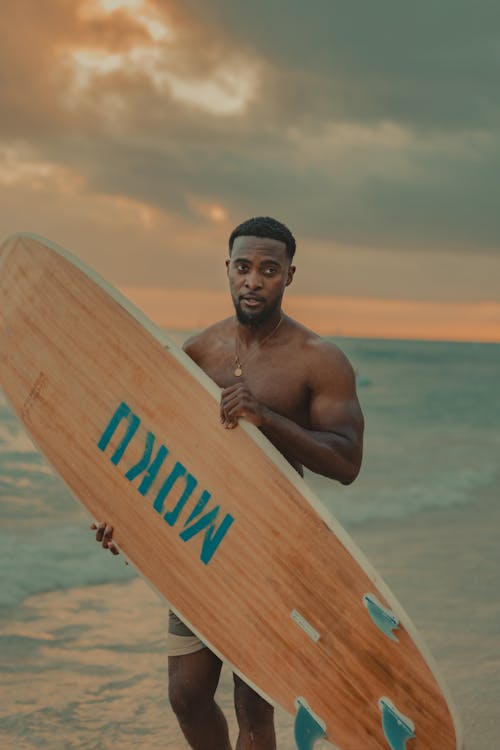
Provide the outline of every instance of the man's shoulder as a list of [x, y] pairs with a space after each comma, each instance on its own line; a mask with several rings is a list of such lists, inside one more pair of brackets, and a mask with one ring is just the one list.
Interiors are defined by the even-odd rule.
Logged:
[[332, 361], [349, 362], [347, 357], [340, 347], [333, 341], [318, 334], [297, 321], [289, 319], [293, 327], [295, 342], [306, 350], [310, 356], [321, 359], [325, 358]]
[[307, 362], [308, 370], [318, 376], [327, 372], [350, 376], [353, 372], [352, 366], [347, 356], [337, 344], [330, 339], [321, 336], [295, 320], [290, 320], [293, 327], [295, 342], [299, 349], [304, 361]]
[[234, 326], [234, 318], [230, 317], [212, 324], [205, 329], [193, 335], [184, 342], [183, 349], [193, 360], [199, 361], [206, 352], [224, 344]]

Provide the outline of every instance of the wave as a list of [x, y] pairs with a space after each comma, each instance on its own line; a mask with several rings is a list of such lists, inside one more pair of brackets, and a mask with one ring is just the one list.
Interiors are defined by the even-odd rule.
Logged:
[[19, 604], [29, 596], [55, 590], [75, 588], [112, 582], [123, 582], [132, 579], [136, 574], [132, 567], [125, 565], [123, 556], [114, 557], [97, 544], [86, 520], [83, 517], [80, 525], [55, 524], [50, 527], [35, 523], [29, 527], [22, 527], [3, 529], [0, 535], [0, 565], [3, 575], [3, 583], [0, 592], [0, 607], [10, 607]]

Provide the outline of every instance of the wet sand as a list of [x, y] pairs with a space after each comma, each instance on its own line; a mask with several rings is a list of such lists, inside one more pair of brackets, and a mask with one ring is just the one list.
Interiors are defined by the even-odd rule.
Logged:
[[[167, 608], [141, 579], [122, 584], [109, 584], [32, 596], [0, 621], [1, 652], [4, 680], [0, 710], [0, 746], [7, 750], [45, 748], [80, 750], [182, 749], [187, 748], [168, 704], [166, 659], [163, 647]], [[451, 691], [464, 725], [467, 750], [491, 750], [498, 746], [498, 720], [500, 701], [500, 551], [498, 540], [500, 505], [493, 499], [482, 498], [467, 507], [427, 512], [401, 522], [381, 523], [351, 529], [352, 535], [399, 599], [432, 652]], [[237, 736], [232, 707], [232, 678], [228, 669], [224, 669], [217, 697], [228, 718], [232, 739]], [[282, 750], [294, 749], [292, 718], [278, 709], [276, 716], [278, 747]], [[123, 564], [122, 558], [110, 559], [109, 564]]]

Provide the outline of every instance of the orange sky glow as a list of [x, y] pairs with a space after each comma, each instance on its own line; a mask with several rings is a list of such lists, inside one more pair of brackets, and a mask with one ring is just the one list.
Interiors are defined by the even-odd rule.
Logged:
[[[285, 297], [283, 309], [290, 315], [321, 335], [328, 336], [463, 341], [500, 342], [500, 303], [459, 303], [425, 302], [300, 295], [290, 293]], [[125, 288], [121, 291], [150, 318], [159, 326], [174, 331], [192, 331], [199, 330], [233, 313], [229, 294], [196, 290], [182, 290]]]

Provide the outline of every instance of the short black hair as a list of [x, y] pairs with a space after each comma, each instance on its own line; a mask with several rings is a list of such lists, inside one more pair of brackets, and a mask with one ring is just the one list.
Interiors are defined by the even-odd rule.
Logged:
[[286, 246], [287, 255], [290, 261], [293, 259], [296, 248], [296, 242], [294, 237], [290, 231], [285, 225], [273, 218], [269, 217], [253, 217], [241, 223], [234, 229], [229, 238], [229, 254], [231, 254], [234, 241], [237, 237], [244, 236], [254, 236], [264, 238], [274, 239], [283, 242]]

